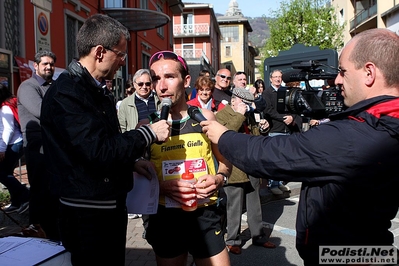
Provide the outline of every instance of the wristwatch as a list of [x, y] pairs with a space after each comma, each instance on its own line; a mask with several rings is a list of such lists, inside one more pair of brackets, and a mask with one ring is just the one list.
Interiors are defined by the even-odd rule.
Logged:
[[221, 172], [219, 172], [215, 175], [219, 175], [219, 174], [223, 176], [223, 185], [226, 185], [228, 181], [228, 179], [227, 175]]

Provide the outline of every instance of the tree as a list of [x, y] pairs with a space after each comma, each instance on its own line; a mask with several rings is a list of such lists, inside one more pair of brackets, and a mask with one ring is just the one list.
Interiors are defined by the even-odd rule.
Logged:
[[333, 49], [338, 50], [343, 47], [343, 34], [344, 26], [339, 23], [333, 7], [328, 3], [331, 1], [321, 0], [283, 0], [278, 10], [272, 12], [272, 18], [269, 19], [265, 18], [266, 22], [269, 26], [270, 30], [270, 36], [262, 50], [262, 70], [263, 68], [263, 60], [269, 57], [277, 56], [280, 51], [289, 50], [295, 44], [301, 43], [306, 46], [319, 46], [320, 49]]

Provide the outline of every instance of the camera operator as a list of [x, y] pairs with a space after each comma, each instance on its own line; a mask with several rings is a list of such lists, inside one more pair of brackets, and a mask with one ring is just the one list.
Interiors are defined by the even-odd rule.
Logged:
[[[300, 116], [295, 114], [282, 114], [277, 111], [277, 90], [281, 87], [282, 79], [282, 70], [273, 70], [270, 74], [270, 78], [271, 86], [265, 89], [262, 95], [266, 102], [266, 108], [264, 111], [264, 116], [269, 121], [270, 127], [269, 136], [273, 137], [279, 135], [289, 135], [295, 132], [300, 132], [302, 127], [302, 120]], [[289, 187], [283, 184], [282, 182], [269, 179], [269, 187], [271, 192], [276, 195], [281, 195], [284, 191], [289, 191]]]
[[[308, 124], [309, 124], [310, 128], [311, 127], [317, 126], [328, 122], [331, 120], [327, 117], [328, 115], [325, 117], [319, 117], [311, 118]], [[322, 90], [327, 90], [335, 86], [334, 81], [335, 83], [335, 79], [328, 79], [327, 82], [328, 85], [324, 85], [322, 86]]]
[[353, 248], [357, 246], [388, 246], [393, 249], [394, 235], [390, 230], [391, 222], [398, 212], [399, 203], [397, 193], [399, 185], [398, 169], [399, 153], [399, 76], [397, 72], [397, 62], [399, 62], [399, 36], [387, 29], [378, 28], [364, 31], [354, 36], [343, 49], [339, 59], [340, 71], [334, 83], [341, 87], [344, 103], [348, 108], [341, 112], [330, 115], [330, 122], [302, 133], [272, 138], [259, 136], [249, 136], [231, 131], [214, 121], [205, 121], [201, 123], [203, 130], [211, 141], [217, 144], [222, 155], [235, 166], [249, 174], [258, 177], [272, 176], [279, 180], [302, 182], [296, 222], [296, 247], [306, 266], [311, 265], [319, 265], [319, 250], [321, 246], [347, 246]]

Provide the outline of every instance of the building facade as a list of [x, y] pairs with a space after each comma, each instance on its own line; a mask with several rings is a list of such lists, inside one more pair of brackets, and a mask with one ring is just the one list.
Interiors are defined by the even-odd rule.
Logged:
[[14, 95], [22, 79], [29, 78], [29, 74], [23, 73], [23, 64], [33, 60], [35, 53], [40, 50], [45, 49], [53, 51], [57, 57], [56, 67], [61, 70], [66, 68], [70, 61], [77, 57], [76, 40], [76, 35], [80, 27], [88, 17], [96, 13], [104, 13], [118, 20], [131, 31], [131, 40], [128, 44], [128, 56], [126, 60], [126, 66], [120, 69], [115, 78], [115, 96], [123, 95], [125, 81], [141, 68], [147, 68], [150, 56], [159, 50], [173, 50], [173, 29], [172, 20], [173, 14], [180, 14], [183, 10], [183, 4], [181, 0], [60, 0], [1, 0], [0, 5], [0, 82], [7, 82]]
[[229, 7], [224, 16], [221, 16], [217, 18], [222, 35], [221, 48], [221, 60], [222, 68], [226, 68], [230, 70], [233, 76], [238, 71], [244, 71], [248, 76], [247, 82], [252, 84], [255, 80], [255, 58], [257, 55], [257, 50], [250, 44], [247, 33], [252, 32], [252, 28], [248, 20], [244, 17], [235, 0], [231, 0], [229, 6]]
[[212, 5], [208, 4], [202, 4], [184, 3], [183, 13], [173, 15], [173, 29], [174, 45], [173, 50], [187, 61], [192, 78], [190, 86], [194, 88], [195, 81], [198, 76], [198, 73], [202, 70], [207, 70], [211, 73], [211, 77], [215, 75], [220, 66], [220, 46], [221, 34], [217, 20]]
[[331, 0], [331, 3], [334, 8], [337, 15], [341, 22], [342, 23], [346, 23], [344, 34], [344, 42], [346, 43], [356, 34], [371, 28], [387, 28], [399, 34], [399, 0]]

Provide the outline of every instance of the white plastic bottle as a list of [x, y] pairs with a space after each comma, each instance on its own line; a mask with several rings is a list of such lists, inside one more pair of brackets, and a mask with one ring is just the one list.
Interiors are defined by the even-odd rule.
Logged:
[[[196, 198], [194, 199], [190, 199], [185, 202], [187, 202], [189, 206], [185, 205], [182, 204], [182, 209], [186, 211], [193, 211], [197, 209], [197, 200]], [[182, 174], [181, 180], [187, 182], [194, 184], [196, 183], [196, 180], [193, 173], [188, 170], [186, 170], [186, 172]], [[190, 195], [193, 192], [189, 192]]]

